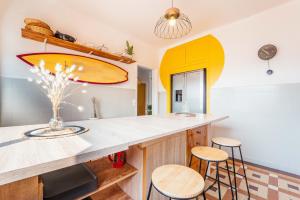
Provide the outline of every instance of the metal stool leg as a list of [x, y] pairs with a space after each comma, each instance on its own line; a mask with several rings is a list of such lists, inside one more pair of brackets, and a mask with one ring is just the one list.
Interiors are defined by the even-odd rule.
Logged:
[[219, 162], [216, 162], [216, 176], [218, 187], [219, 200], [223, 199], [221, 197], [220, 179], [219, 181]]
[[208, 168], [210, 163], [211, 162], [207, 161], [207, 165], [204, 177], [204, 180], [206, 180]]
[[203, 199], [206, 200], [206, 196], [204, 191], [203, 194]]
[[230, 173], [228, 165], [228, 161], [226, 159], [226, 166], [229, 180], [230, 187], [232, 196], [232, 199], [234, 199], [234, 194], [232, 185]]
[[236, 200], [238, 200], [238, 188], [236, 178], [236, 174], [235, 165], [234, 150], [232, 146], [231, 149], [232, 153], [233, 167], [234, 181], [235, 188]]
[[[204, 176], [204, 182], [206, 180], [208, 168], [210, 162], [208, 161], [207, 160], [207, 165]], [[203, 199], [206, 200], [205, 189], [204, 187], [203, 194]]]
[[151, 181], [148, 192], [147, 199], [148, 200], [150, 200], [151, 191], [152, 187], [152, 181]]
[[248, 183], [247, 178], [246, 172], [243, 159], [240, 145], [239, 148], [239, 150], [242, 164], [243, 168], [244, 176], [246, 183], [247, 190], [248, 194], [248, 199], [250, 199], [250, 195]]

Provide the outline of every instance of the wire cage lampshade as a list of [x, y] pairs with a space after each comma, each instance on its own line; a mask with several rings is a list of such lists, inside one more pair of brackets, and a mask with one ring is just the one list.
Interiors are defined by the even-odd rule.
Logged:
[[173, 0], [172, 1], [172, 7], [166, 10], [166, 12], [164, 16], [160, 17], [155, 26], [154, 33], [156, 36], [165, 39], [173, 39], [180, 38], [186, 35], [191, 31], [192, 27], [191, 21], [189, 19], [185, 14], [181, 13], [179, 9], [174, 7], [173, 6]]

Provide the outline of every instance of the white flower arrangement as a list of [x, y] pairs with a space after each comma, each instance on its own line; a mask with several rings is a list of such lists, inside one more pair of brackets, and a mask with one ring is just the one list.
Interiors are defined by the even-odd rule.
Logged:
[[[66, 101], [66, 97], [67, 98], [75, 93], [74, 92], [78, 90], [81, 86], [87, 86], [87, 83], [81, 84], [75, 88], [70, 86], [79, 80], [79, 76], [75, 76], [74, 73], [76, 71], [83, 71], [83, 66], [78, 67], [75, 65], [70, 66], [63, 69], [62, 65], [56, 63], [55, 70], [55, 74], [52, 74], [49, 70], [45, 68], [45, 62], [41, 59], [39, 66], [35, 66], [29, 70], [39, 78], [35, 80], [35, 83], [41, 86], [44, 90], [52, 105], [53, 118], [49, 121], [49, 127], [53, 130], [59, 130], [63, 128], [62, 121], [59, 116], [59, 112], [62, 104], [66, 104], [74, 105]], [[76, 106], [80, 112], [84, 110], [83, 106]], [[34, 81], [32, 78], [28, 78], [29, 83]], [[86, 93], [86, 90], [81, 90], [82, 93]]]

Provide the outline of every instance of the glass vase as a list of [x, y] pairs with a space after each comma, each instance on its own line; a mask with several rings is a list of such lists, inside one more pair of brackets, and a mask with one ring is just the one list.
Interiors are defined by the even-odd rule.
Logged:
[[49, 123], [49, 127], [51, 130], [52, 131], [58, 131], [63, 129], [63, 123], [62, 119], [59, 114], [59, 106], [52, 106], [53, 117], [50, 119]]

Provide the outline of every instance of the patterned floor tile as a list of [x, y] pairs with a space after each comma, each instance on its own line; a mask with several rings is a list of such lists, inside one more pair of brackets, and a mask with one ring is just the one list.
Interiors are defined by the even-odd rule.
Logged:
[[286, 190], [290, 192], [295, 193], [300, 195], [300, 184], [298, 184], [294, 182], [289, 181], [284, 179], [279, 178], [278, 181], [278, 187], [282, 189]]
[[[211, 189], [206, 192], [209, 195], [218, 199], [218, 187], [216, 183]], [[220, 185], [221, 191], [221, 197], [223, 198], [228, 189], [229, 188], [223, 185]], [[206, 185], [205, 189], [207, 189], [207, 187], [209, 187], [212, 183], [213, 185], [213, 181], [209, 179], [206, 179], [205, 184]]]
[[300, 198], [298, 198], [294, 196], [281, 192], [279, 192], [278, 197], [279, 200], [300, 200]]
[[252, 179], [257, 181], [262, 182], [266, 184], [269, 184], [269, 175], [263, 173], [248, 169], [247, 171], [246, 169], [246, 172], [248, 179]]
[[[257, 183], [256, 182], [248, 181], [248, 182], [250, 193], [256, 196], [260, 197], [264, 199], [267, 199], [268, 195], [268, 187]], [[242, 181], [239, 187], [239, 189], [244, 190], [242, 191], [247, 191], [246, 182], [244, 181]]]
[[[256, 166], [250, 165], [245, 165], [250, 191], [251, 196], [251, 200], [300, 200], [300, 179], [296, 177], [289, 176], [281, 173]], [[241, 176], [237, 176], [238, 194], [238, 200], [248, 200], [247, 190], [246, 185], [245, 179]], [[231, 191], [229, 187], [221, 184], [221, 192], [223, 200], [232, 200]], [[218, 200], [218, 195], [217, 184], [213, 189], [208, 191], [206, 196], [208, 200]], [[225, 183], [229, 184], [228, 174], [226, 170], [220, 168], [220, 180]], [[236, 170], [239, 173], [243, 174], [243, 170], [242, 166], [240, 162], [235, 162]], [[210, 176], [215, 177], [215, 164], [212, 163], [211, 166]], [[206, 187], [214, 181], [211, 180], [206, 180]], [[226, 163], [220, 163], [220, 167], [226, 167]], [[232, 171], [232, 162], [229, 161], [229, 166]], [[232, 172], [231, 177], [232, 183], [234, 183]], [[199, 199], [203, 199], [201, 196]]]

